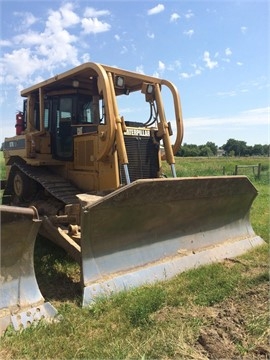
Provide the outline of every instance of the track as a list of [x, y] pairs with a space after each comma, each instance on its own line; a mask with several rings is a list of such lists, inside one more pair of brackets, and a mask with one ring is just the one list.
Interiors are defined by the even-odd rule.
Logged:
[[[74, 187], [71, 183], [67, 181], [60, 176], [51, 172], [47, 168], [43, 167], [36, 167], [29, 165], [16, 163], [11, 167], [9, 179], [13, 179], [17, 171], [19, 170], [23, 173], [29, 178], [32, 179], [38, 183], [51, 195], [58, 200], [65, 204], [74, 204], [79, 203], [79, 199], [75, 196], [81, 192], [78, 188]], [[12, 180], [9, 180], [7, 184], [4, 195], [13, 195], [13, 187]]]
[[[53, 242], [64, 249], [76, 262], [81, 263], [81, 249], [78, 243], [80, 240], [80, 232], [70, 235], [68, 229], [70, 224], [79, 226], [80, 222], [80, 212], [77, 206], [81, 203], [76, 195], [82, 192], [60, 176], [52, 172], [45, 167], [36, 167], [29, 165], [16, 163], [12, 165], [4, 193], [3, 202], [6, 205], [12, 205], [28, 207], [33, 205], [38, 211], [42, 224], [39, 229], [39, 234]], [[19, 172], [22, 184], [27, 190], [27, 194], [32, 194], [30, 199], [25, 199], [23, 195], [21, 197], [17, 195], [14, 188], [16, 185], [16, 177]], [[65, 205], [76, 205], [73, 209], [69, 208], [69, 213], [64, 212]]]

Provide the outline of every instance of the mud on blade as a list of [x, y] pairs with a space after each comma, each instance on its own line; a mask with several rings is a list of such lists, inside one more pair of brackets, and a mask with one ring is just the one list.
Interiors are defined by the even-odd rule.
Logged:
[[136, 286], [144, 283], [168, 278], [186, 269], [206, 263], [220, 260], [230, 256], [237, 256], [253, 246], [260, 244], [264, 241], [256, 236], [249, 221], [249, 212], [251, 205], [257, 194], [256, 190], [247, 178], [243, 176], [231, 177], [210, 177], [139, 180], [114, 192], [93, 204], [85, 207], [82, 216], [82, 264], [84, 287], [84, 305], [90, 303], [96, 295], [123, 289], [130, 286]]

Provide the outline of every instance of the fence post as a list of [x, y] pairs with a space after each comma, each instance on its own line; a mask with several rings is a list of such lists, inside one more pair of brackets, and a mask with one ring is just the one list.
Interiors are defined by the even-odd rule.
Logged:
[[261, 163], [259, 163], [258, 166], [258, 174], [257, 172], [258, 179], [260, 179], [261, 171]]
[[235, 175], [239, 174], [238, 173], [238, 165], [235, 165]]

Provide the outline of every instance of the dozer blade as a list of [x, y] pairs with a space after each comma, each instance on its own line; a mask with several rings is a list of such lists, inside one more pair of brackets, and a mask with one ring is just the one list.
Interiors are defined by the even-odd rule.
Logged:
[[235, 257], [264, 242], [260, 237], [256, 236], [249, 221], [249, 212], [251, 205], [257, 194], [256, 190], [248, 179], [243, 176], [233, 176], [231, 177], [208, 177], [138, 180], [110, 194], [93, 204], [86, 205], [82, 212], [82, 274], [84, 285], [83, 307], [92, 302], [96, 296], [105, 295], [131, 287], [160, 280], [167, 279], [183, 271], [208, 263], [216, 262], [228, 257]]
[[2, 335], [9, 325], [13, 325], [14, 329], [17, 330], [24, 328], [37, 321], [44, 318], [51, 318], [56, 315], [56, 311], [50, 303], [45, 303], [37, 283], [34, 270], [34, 247], [35, 241], [41, 222], [38, 218], [36, 209], [32, 208], [24, 208], [0, 205], [1, 225], [1, 263], [0, 286], [0, 330]]

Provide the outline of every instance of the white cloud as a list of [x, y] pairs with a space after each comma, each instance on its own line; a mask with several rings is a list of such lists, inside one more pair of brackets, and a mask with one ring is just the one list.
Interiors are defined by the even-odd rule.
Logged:
[[235, 90], [231, 90], [229, 91], [221, 91], [217, 93], [218, 96], [225, 97], [233, 97], [237, 95], [237, 91]]
[[[28, 84], [29, 82], [33, 83], [33, 77], [38, 70], [41, 76], [42, 71], [52, 72], [58, 65], [64, 66], [68, 65], [75, 66], [79, 64], [78, 55], [78, 50], [76, 46], [77, 37], [67, 30], [67, 28], [80, 24], [80, 18], [73, 10], [73, 4], [67, 3], [55, 11], [49, 10], [44, 29], [38, 32], [34, 31], [30, 28], [18, 35], [13, 37], [10, 41], [21, 48], [15, 49], [9, 53], [4, 53], [1, 58], [1, 67], [3, 75], [1, 79], [1, 83], [10, 84], [21, 83]], [[28, 15], [28, 24], [34, 24], [34, 18]]]
[[96, 18], [83, 18], [81, 21], [82, 26], [84, 34], [94, 34], [109, 31], [111, 27], [111, 25], [105, 22], [103, 22], [99, 20]]
[[184, 31], [183, 34], [189, 37], [190, 37], [194, 34], [194, 30], [192, 29], [186, 31]]
[[140, 66], [137, 66], [135, 70], [136, 72], [141, 74], [145, 74], [144, 71], [143, 65], [138, 65]]
[[84, 53], [81, 57], [81, 59], [83, 63], [91, 61], [90, 60], [90, 54], [88, 53]]
[[199, 75], [203, 72], [202, 71], [199, 67], [197, 70], [196, 68], [194, 73], [195, 75]]
[[[228, 138], [234, 138], [243, 139], [251, 145], [257, 143], [264, 144], [268, 143], [267, 132], [268, 124], [268, 114], [270, 110], [269, 106], [264, 108], [260, 108], [243, 111], [230, 116], [214, 117], [203, 117], [185, 118], [185, 141], [190, 142], [190, 138], [193, 143], [203, 143], [210, 140], [209, 138], [215, 139], [221, 145], [225, 143]], [[264, 136], [262, 135], [254, 134], [254, 127], [262, 129], [265, 129]]]
[[198, 68], [197, 70], [196, 68], [194, 72], [186, 73], [188, 72], [183, 72], [179, 74], [180, 79], [187, 79], [191, 78], [195, 76], [201, 75], [202, 71], [202, 70]]
[[122, 46], [122, 48], [120, 52], [120, 54], [124, 54], [128, 52], [128, 50], [126, 46]]
[[47, 40], [43, 38], [44, 34], [42, 33], [34, 32], [30, 30], [29, 31], [16, 36], [13, 39], [14, 43], [18, 45], [27, 46], [32, 46], [37, 45], [43, 43], [43, 40]]
[[194, 12], [193, 14], [192, 10], [188, 10], [186, 14], [184, 15], [186, 19], [189, 19], [194, 16]]
[[70, 3], [66, 3], [57, 10], [56, 11], [50, 10], [49, 11], [49, 16], [46, 22], [46, 28], [51, 31], [56, 33], [57, 31], [61, 29], [70, 27], [80, 23], [80, 19], [78, 15], [73, 11], [74, 6]]
[[180, 73], [180, 78], [186, 79], [191, 77], [192, 75], [185, 72], [181, 72], [183, 73]]
[[123, 114], [132, 114], [137, 112], [138, 110], [138, 108], [127, 107], [123, 108], [121, 107], [119, 110], [120, 113]]
[[257, 119], [260, 118], [260, 123], [268, 123], [267, 118], [269, 114], [270, 110], [270, 107], [264, 107], [262, 108], [258, 108], [249, 110], [242, 112], [244, 116], [249, 116], [247, 117], [253, 116], [251, 117], [256, 116]]
[[116, 41], [120, 41], [120, 37], [117, 33], [114, 37]]
[[226, 48], [225, 51], [225, 55], [227, 56], [231, 56], [232, 54], [232, 52], [230, 48]]
[[[252, 93], [257, 90], [261, 90], [268, 89], [270, 86], [268, 78], [263, 76], [264, 77], [260, 77], [253, 80], [247, 81], [241, 83], [234, 89], [233, 89], [226, 91], [221, 91], [217, 93], [218, 96], [225, 97], [229, 96], [229, 97], [233, 96], [237, 96], [240, 94], [249, 92]], [[239, 62], [238, 66], [242, 66], [244, 64], [240, 63]]]
[[0, 39], [0, 47], [8, 47], [12, 46], [12, 42], [8, 40], [4, 40]]
[[152, 76], [156, 78], [160, 78], [160, 75], [158, 71], [155, 71]]
[[107, 10], [95, 10], [95, 9], [91, 7], [87, 7], [84, 12], [84, 17], [92, 18], [95, 17], [105, 16], [110, 15], [110, 12]]
[[[48, 67], [52, 69], [57, 65], [64, 65], [69, 64], [75, 66], [79, 64], [77, 57], [78, 49], [70, 43], [75, 42], [76, 37], [71, 36], [67, 31], [63, 30], [57, 34], [54, 34], [54, 36], [51, 36], [51, 43], [41, 44], [38, 48], [37, 53], [45, 57], [45, 61]], [[59, 46], [60, 43], [63, 46]]]
[[181, 62], [179, 60], [175, 60], [172, 64], [171, 62], [167, 67], [167, 70], [171, 71], [175, 71], [176, 69], [180, 69], [181, 67]]
[[243, 63], [238, 61], [236, 64], [239, 66], [243, 66]]
[[63, 25], [61, 21], [62, 20], [62, 16], [60, 11], [56, 11], [50, 10], [49, 12], [49, 16], [46, 22], [46, 30], [51, 33], [56, 33], [63, 28]]
[[37, 56], [33, 56], [30, 49], [26, 48], [20, 48], [22, 49], [14, 50], [10, 53], [4, 54], [1, 61], [3, 69], [5, 70], [5, 76], [3, 82], [10, 84], [16, 85], [20, 81], [24, 81], [42, 66], [42, 62]]
[[203, 61], [205, 62], [205, 66], [210, 69], [212, 69], [216, 67], [218, 67], [218, 62], [216, 61], [212, 61], [210, 58], [210, 53], [207, 51], [205, 51], [203, 57]]
[[158, 62], [158, 66], [156, 72], [155, 70], [152, 76], [157, 77], [155, 78], [160, 78], [166, 69], [167, 69], [165, 63], [163, 63], [160, 59]]
[[[6, 102], [8, 96], [6, 91], [1, 91], [0, 98], [0, 105], [1, 105]], [[2, 128], [2, 123], [1, 126]]]
[[160, 71], [164, 71], [166, 67], [165, 68], [165, 64], [161, 61], [159, 59], [158, 66], [158, 70]]
[[201, 117], [187, 118], [185, 121], [185, 128], [197, 127], [201, 129], [203, 127], [209, 126], [232, 125], [236, 126], [239, 125], [251, 126], [256, 125], [268, 125], [268, 119], [270, 107], [266, 107], [262, 108], [257, 108], [243, 111], [233, 116], [221, 117]]
[[73, 4], [69, 3], [67, 3], [63, 5], [59, 10], [61, 14], [62, 20], [61, 18], [62, 26], [65, 27], [69, 27], [77, 24], [80, 22], [80, 18], [79, 17], [73, 10]]
[[14, 12], [13, 15], [22, 19], [17, 22], [17, 29], [18, 31], [22, 31], [25, 30], [38, 21], [38, 17], [37, 19], [32, 13], [28, 12]]
[[148, 10], [147, 13], [149, 15], [154, 15], [159, 13], [163, 11], [164, 11], [165, 8], [163, 4], [158, 4], [158, 5]]
[[241, 26], [240, 31], [241, 29], [242, 34], [245, 34], [246, 33], [248, 28], [245, 26]]
[[176, 22], [179, 18], [180, 20], [180, 15], [177, 13], [173, 13], [170, 17], [170, 22]]
[[201, 74], [203, 70], [201, 67], [194, 63], [192, 64], [191, 65], [191, 66], [194, 70], [193, 71], [189, 73], [185, 72], [180, 73], [179, 77], [181, 78], [179, 79], [186, 79], [191, 78], [195, 76], [201, 75]]
[[32, 13], [26, 13], [23, 17], [24, 19], [23, 24], [26, 26], [24, 27], [29, 27], [38, 21], [38, 17], [37, 19]]
[[155, 38], [155, 34], [153, 33], [147, 32], [147, 37], [151, 39], [154, 39]]

